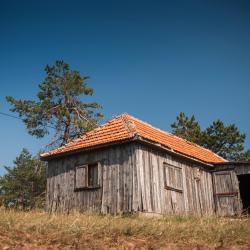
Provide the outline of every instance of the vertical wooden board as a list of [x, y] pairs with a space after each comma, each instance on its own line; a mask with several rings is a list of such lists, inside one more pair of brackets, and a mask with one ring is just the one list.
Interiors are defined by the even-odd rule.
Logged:
[[103, 188], [102, 193], [102, 210], [101, 208], [102, 213], [107, 213], [107, 200], [108, 184], [108, 171], [107, 167], [108, 169], [107, 163], [108, 165], [107, 161], [108, 162], [106, 158], [105, 158], [103, 162], [103, 171], [102, 190]]
[[143, 188], [142, 192], [143, 191], [145, 203], [144, 204], [144, 211], [145, 211], [149, 212], [148, 203], [148, 198], [149, 186], [147, 182], [146, 175], [147, 177], [147, 172], [146, 174], [147, 169], [145, 157], [145, 149], [144, 151], [142, 147], [141, 149], [142, 155], [142, 168], [141, 166], [142, 170], [143, 184]]
[[108, 197], [109, 197], [108, 202], [110, 209], [110, 211], [113, 215], [115, 211], [114, 210], [116, 199], [115, 194], [116, 190], [114, 190], [114, 181], [115, 183], [114, 176], [114, 162], [115, 152], [114, 148], [112, 148], [109, 153], [109, 167], [110, 171], [109, 182], [110, 186], [109, 184]]
[[214, 205], [213, 189], [212, 184], [212, 174], [208, 172], [205, 172], [206, 179], [206, 183], [205, 185], [207, 188], [206, 192], [207, 202], [205, 207], [207, 208], [206, 210], [206, 214], [210, 215], [213, 214], [215, 210]]
[[121, 213], [123, 210], [123, 200], [124, 194], [123, 181], [124, 163], [123, 159], [124, 155], [124, 154], [123, 150], [121, 150], [119, 155], [118, 156], [119, 160], [117, 161], [121, 164], [118, 164], [118, 184], [117, 182], [118, 189], [118, 193], [117, 204], [118, 202], [117, 209], [118, 211], [116, 212]]
[[172, 158], [167, 155], [164, 154], [164, 158], [163, 156], [162, 161], [163, 159], [161, 167], [162, 179], [161, 177], [162, 182], [162, 186], [163, 190], [162, 188], [163, 195], [164, 199], [163, 197], [164, 205], [164, 213], [169, 214], [167, 213], [172, 213], [171, 195], [171, 193], [170, 191], [165, 189], [165, 178], [164, 174], [165, 170], [163, 166], [163, 162], [167, 162], [167, 163], [171, 162], [171, 160]]
[[112, 214], [116, 214], [117, 212], [117, 195], [118, 191], [117, 186], [117, 176], [118, 178], [117, 171], [117, 153], [119, 149], [115, 148], [113, 148], [113, 153], [111, 159], [111, 186], [110, 193], [111, 191], [110, 201], [110, 205]]
[[192, 213], [194, 209], [192, 195], [192, 187], [191, 183], [192, 181], [190, 173], [190, 166], [188, 165], [184, 167], [185, 184], [185, 188], [184, 193], [186, 197], [185, 204], [186, 202], [186, 213], [190, 214], [191, 213]]
[[128, 177], [128, 208], [128, 212], [132, 212], [133, 200], [133, 188], [134, 184], [133, 173], [133, 169], [134, 161], [133, 163], [134, 157], [133, 158], [134, 151], [134, 147], [132, 144], [130, 148], [129, 146], [129, 160]]
[[148, 199], [149, 205], [148, 205], [151, 212], [155, 212], [155, 207], [154, 209], [155, 201], [153, 194], [153, 182], [152, 165], [152, 151], [148, 151], [146, 155], [146, 157], [145, 161], [147, 162], [146, 167], [147, 165], [146, 178], [149, 187], [148, 191], [149, 197]]
[[235, 192], [239, 193], [238, 194], [235, 198], [235, 206], [234, 210], [236, 214], [241, 214], [243, 210], [243, 207], [240, 195], [239, 179], [238, 181], [238, 179], [235, 171], [234, 170], [231, 174], [232, 182]]
[[115, 195], [114, 193], [115, 199], [115, 205], [114, 210], [116, 215], [118, 212], [118, 207], [119, 203], [118, 205], [119, 189], [119, 164], [120, 166], [119, 157], [121, 148], [120, 147], [115, 150], [115, 156], [114, 173], [114, 179], [115, 177], [114, 187]]
[[158, 161], [157, 163], [158, 154], [152, 154], [151, 157], [151, 161], [152, 167], [151, 165], [152, 171], [152, 179], [153, 183], [152, 188], [153, 191], [152, 198], [154, 201], [154, 211], [157, 213], [161, 213], [161, 202], [160, 197], [161, 193], [159, 187], [160, 176], [159, 174]]
[[183, 207], [185, 214], [187, 214], [189, 213], [188, 199], [187, 188], [187, 178], [185, 168], [187, 167], [183, 164], [182, 163], [182, 168], [183, 184], [183, 195], [184, 205], [183, 203], [184, 209]]
[[159, 195], [158, 199], [159, 199], [160, 213], [165, 213], [166, 211], [166, 202], [164, 192], [165, 191], [164, 184], [164, 180], [163, 165], [164, 159], [162, 155], [162, 154], [159, 153], [157, 156], [156, 161], [158, 175], [158, 194]]
[[145, 187], [146, 187], [145, 191], [147, 199], [147, 210], [148, 212], [152, 212], [154, 211], [153, 208], [152, 190], [152, 185], [151, 168], [151, 160], [150, 156], [151, 152], [152, 151], [146, 150], [144, 152], [144, 158], [145, 170], [144, 175]]
[[133, 183], [132, 194], [132, 206], [131, 210], [134, 211], [138, 211], [139, 209], [139, 183], [137, 172], [137, 163], [138, 165], [137, 158], [137, 150], [138, 146], [134, 144], [132, 158], [133, 158], [132, 173], [133, 177], [132, 178]]
[[142, 148], [140, 147], [139, 146], [138, 153], [138, 166], [139, 174], [138, 172], [139, 182], [141, 192], [141, 211], [143, 211], [145, 210], [147, 205], [146, 203], [145, 190], [144, 173], [144, 165], [142, 152]]
[[128, 212], [129, 199], [128, 186], [129, 185], [130, 185], [128, 177], [129, 165], [129, 148], [126, 148], [125, 152], [126, 158], [125, 156], [124, 167], [123, 175], [124, 177], [124, 184], [123, 182], [124, 188], [124, 200], [123, 198], [124, 202], [124, 212]]
[[194, 207], [194, 211], [196, 214], [200, 214], [199, 198], [198, 197], [197, 186], [195, 182], [195, 177], [194, 168], [192, 167], [190, 168], [191, 180], [191, 185], [192, 195]]
[[137, 143], [136, 145], [135, 152], [135, 157], [134, 174], [134, 178], [135, 182], [134, 189], [134, 198], [133, 209], [136, 211], [141, 211], [143, 210], [142, 205], [143, 204], [142, 197], [141, 180], [141, 176], [140, 172], [141, 167], [140, 162], [140, 147]]

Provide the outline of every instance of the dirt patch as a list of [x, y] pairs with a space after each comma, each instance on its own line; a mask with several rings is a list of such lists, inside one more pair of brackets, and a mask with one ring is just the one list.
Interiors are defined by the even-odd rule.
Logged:
[[171, 242], [167, 241], [162, 237], [157, 238], [151, 237], [127, 237], [116, 235], [107, 236], [89, 235], [78, 235], [78, 237], [73, 238], [68, 235], [61, 235], [53, 234], [49, 236], [36, 236], [19, 231], [14, 231], [10, 232], [2, 229], [0, 229], [0, 249], [5, 250], [19, 249], [22, 250], [69, 250], [74, 249], [78, 250], [85, 249], [102, 249], [106, 250], [108, 249], [113, 250], [117, 249], [128, 250], [151, 250], [155, 249], [166, 250], [227, 250], [246, 250], [250, 249], [250, 242], [239, 242], [235, 244], [224, 246], [222, 241], [215, 244], [208, 244], [204, 242], [191, 241], [177, 242]]

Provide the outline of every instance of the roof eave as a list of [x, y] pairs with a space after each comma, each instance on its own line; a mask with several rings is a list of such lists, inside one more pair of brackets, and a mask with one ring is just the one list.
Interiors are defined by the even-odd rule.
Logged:
[[166, 147], [166, 146], [159, 143], [157, 143], [141, 137], [137, 137], [137, 140], [158, 148], [160, 148], [165, 151], [173, 155], [175, 155], [179, 157], [187, 159], [193, 162], [198, 163], [204, 166], [213, 168], [214, 167], [214, 163], [210, 162], [206, 162], [193, 157], [187, 155], [179, 152], [169, 147]]
[[129, 138], [117, 141], [92, 146], [69, 151], [65, 152], [56, 153], [56, 154], [41, 156], [40, 154], [40, 160], [45, 161], [49, 161], [54, 159], [59, 158], [70, 155], [91, 150], [98, 149], [105, 147], [107, 147], [111, 146], [125, 143], [133, 141], [135, 137], [131, 137], [133, 138]]
[[73, 151], [64, 152], [51, 155], [44, 156], [40, 156], [41, 161], [48, 161], [59, 158], [78, 153], [101, 148], [106, 147], [122, 144], [134, 141], [142, 142], [155, 147], [160, 148], [165, 151], [173, 155], [187, 159], [193, 162], [198, 163], [202, 165], [210, 168], [214, 168], [214, 164], [224, 164], [224, 162], [218, 163], [216, 163], [206, 162], [190, 156], [184, 154], [174, 150], [161, 144], [151, 141], [140, 136], [136, 134], [133, 137], [126, 139], [113, 142], [104, 144], [101, 144], [89, 147], [84, 148], [80, 148]]

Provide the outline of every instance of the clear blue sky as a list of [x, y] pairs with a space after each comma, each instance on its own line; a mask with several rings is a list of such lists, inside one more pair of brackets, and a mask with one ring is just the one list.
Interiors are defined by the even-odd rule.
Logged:
[[[81, 1], [19, 1], [7, 0], [0, 3], [0, 74], [0, 111], [8, 112], [9, 107], [5, 100], [6, 94], [21, 98], [34, 98], [37, 91], [37, 87], [44, 77], [44, 65], [53, 63], [57, 59], [63, 59], [80, 72], [91, 77], [88, 83], [96, 89], [92, 100], [102, 103], [105, 120], [124, 111], [166, 130], [170, 130], [170, 125], [181, 110], [189, 115], [194, 114], [204, 128], [217, 118], [221, 118], [225, 123], [235, 123], [248, 136], [246, 147], [250, 146], [250, 1], [190, 1]], [[0, 165], [9, 165], [24, 146], [34, 153], [45, 146], [49, 138], [39, 140], [28, 135], [21, 121], [0, 116], [0, 136], [1, 140]], [[4, 172], [0, 166], [0, 174]]]

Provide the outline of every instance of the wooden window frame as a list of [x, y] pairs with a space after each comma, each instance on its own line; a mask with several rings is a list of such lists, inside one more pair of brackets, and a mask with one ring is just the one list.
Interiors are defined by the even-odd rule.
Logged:
[[[78, 165], [75, 166], [74, 177], [74, 191], [80, 191], [84, 190], [99, 189], [101, 187], [100, 180], [99, 181], [100, 162], [95, 162], [91, 163]], [[76, 181], [77, 175], [77, 169], [79, 169], [80, 168], [86, 168], [86, 174], [85, 178], [86, 186], [77, 187], [77, 179]], [[96, 164], [97, 166], [97, 185], [91, 186], [90, 186], [88, 182], [89, 182], [89, 168]]]
[[[164, 181], [164, 185], [165, 189], [172, 191], [178, 192], [179, 193], [183, 193], [183, 183], [182, 168], [177, 166], [172, 165], [165, 162], [163, 162], [163, 167]], [[181, 174], [181, 188], [174, 187], [170, 185], [169, 185], [166, 174], [166, 168], [168, 168], [179, 169], [177, 170], [182, 172], [180, 172]]]

